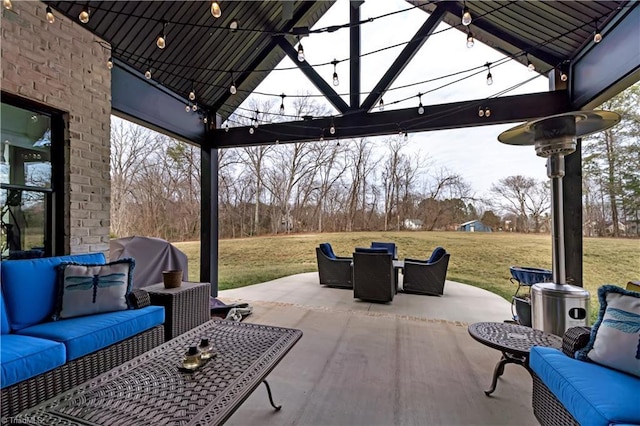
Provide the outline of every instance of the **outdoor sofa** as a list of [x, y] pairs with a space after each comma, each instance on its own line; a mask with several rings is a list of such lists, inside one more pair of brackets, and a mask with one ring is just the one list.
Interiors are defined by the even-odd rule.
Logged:
[[[51, 398], [109, 370], [163, 343], [164, 339], [164, 308], [159, 306], [149, 306], [149, 295], [141, 289], [131, 292], [130, 281], [123, 296], [126, 300], [124, 310], [52, 320], [52, 313], [59, 312], [58, 305], [61, 296], [57, 282], [62, 263], [71, 262], [84, 269], [88, 265], [105, 265], [105, 256], [101, 253], [95, 253], [26, 260], [10, 260], [1, 262], [0, 314], [1, 320], [0, 351], [1, 379], [1, 416], [5, 421], [19, 412]], [[98, 287], [98, 275], [94, 274], [95, 282], [78, 286], [93, 291], [94, 299], [103, 297], [105, 290]]]

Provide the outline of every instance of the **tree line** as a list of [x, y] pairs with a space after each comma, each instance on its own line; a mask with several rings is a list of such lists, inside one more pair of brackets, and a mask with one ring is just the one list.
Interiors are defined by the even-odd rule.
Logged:
[[[508, 176], [493, 184], [489, 195], [479, 196], [461, 174], [438, 165], [426, 155], [411, 150], [402, 136], [392, 136], [378, 143], [366, 138], [224, 149], [218, 150], [219, 210], [219, 231], [221, 239], [298, 232], [325, 232], [379, 230], [455, 230], [462, 223], [476, 219], [495, 230], [523, 232], [549, 232], [550, 191], [548, 182], [523, 176]], [[160, 237], [171, 241], [198, 239], [200, 220], [200, 148], [119, 120], [113, 120], [111, 136], [111, 229], [113, 236], [143, 235]], [[623, 113], [623, 124], [584, 141], [583, 172], [585, 235], [638, 235], [640, 208], [640, 128], [638, 116], [638, 89], [636, 85], [603, 107]], [[299, 98], [294, 107], [296, 116], [323, 115], [325, 107], [310, 98]], [[275, 105], [254, 103], [255, 110], [272, 111]], [[238, 116], [233, 121], [249, 125], [248, 119]], [[262, 122], [276, 116], [263, 113]]]

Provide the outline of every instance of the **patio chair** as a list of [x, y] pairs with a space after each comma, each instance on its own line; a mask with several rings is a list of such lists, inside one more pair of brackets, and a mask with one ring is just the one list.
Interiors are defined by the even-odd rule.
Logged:
[[428, 260], [405, 259], [404, 263], [403, 282], [403, 292], [410, 293], [432, 295], [443, 295], [446, 276], [450, 255], [443, 247], [437, 247]]
[[353, 289], [352, 280], [352, 258], [336, 256], [330, 244], [328, 243], [322, 243], [316, 249], [317, 261], [320, 284], [333, 287]]
[[356, 248], [353, 258], [353, 280], [354, 298], [368, 301], [389, 302], [393, 300], [395, 293], [394, 271], [392, 255], [388, 253], [385, 248]]
[[391, 254], [393, 259], [396, 260], [398, 259], [397, 248], [396, 244], [392, 242], [372, 242], [371, 244], [371, 248], [385, 248], [389, 254]]

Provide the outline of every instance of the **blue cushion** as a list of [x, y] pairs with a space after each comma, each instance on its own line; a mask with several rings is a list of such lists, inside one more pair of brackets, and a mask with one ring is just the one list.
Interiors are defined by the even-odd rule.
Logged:
[[358, 247], [354, 249], [356, 253], [361, 253], [386, 254], [390, 254], [386, 248], [364, 248]]
[[57, 292], [57, 275], [56, 266], [63, 262], [73, 262], [97, 264], [106, 262], [105, 256], [101, 253], [95, 253], [24, 260], [12, 260], [2, 261], [1, 279], [6, 305], [10, 308], [8, 317], [11, 329], [15, 331], [48, 320], [54, 311]]
[[640, 395], [640, 378], [592, 363], [577, 360], [569, 357], [557, 349], [542, 347], [533, 347], [530, 356], [530, 367], [542, 380], [550, 390], [581, 425], [604, 425], [625, 423], [630, 424], [640, 424], [640, 410], [638, 406]]
[[334, 253], [330, 244], [328, 243], [321, 243], [319, 247], [320, 247], [321, 251], [328, 257], [332, 259], [335, 259], [336, 257], [335, 253]]
[[61, 343], [29, 336], [24, 336], [13, 334], [3, 334], [0, 338], [1, 382], [1, 387], [5, 388], [11, 385], [38, 375], [65, 364], [65, 347]]
[[92, 316], [79, 317], [44, 323], [20, 330], [20, 334], [44, 338], [64, 343], [66, 347], [66, 355], [68, 361], [72, 360], [114, 344], [156, 326], [164, 323], [164, 308], [157, 306], [149, 306], [144, 308], [91, 315]]
[[442, 258], [446, 253], [446, 250], [442, 247], [439, 246], [435, 248], [427, 262], [428, 263], [432, 263], [436, 262]]
[[6, 334], [10, 332], [10, 327], [7, 314], [6, 307], [3, 296], [2, 295], [2, 291], [0, 287], [0, 334]]
[[397, 255], [397, 250], [396, 245], [395, 243], [379, 242], [372, 242], [371, 244], [371, 248], [384, 248], [390, 254], [395, 258]]

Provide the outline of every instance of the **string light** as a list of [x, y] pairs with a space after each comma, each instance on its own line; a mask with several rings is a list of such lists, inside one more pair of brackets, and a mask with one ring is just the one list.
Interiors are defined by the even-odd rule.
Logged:
[[333, 119], [332, 117], [331, 124], [329, 131], [331, 135], [335, 135], [336, 131], [335, 125], [334, 124]]
[[407, 142], [409, 138], [408, 139], [408, 134], [406, 131], [404, 134], [404, 141]]
[[466, 26], [469, 26], [472, 21], [472, 18], [469, 9], [466, 5], [466, 2], [464, 2], [464, 5], [462, 17], [462, 24]]
[[383, 111], [384, 109], [384, 102], [382, 98], [380, 98], [380, 100], [378, 106], [379, 111]]
[[46, 19], [49, 24], [53, 24], [55, 21], [55, 17], [50, 6], [47, 6], [46, 9]]
[[185, 109], [186, 112], [191, 112], [191, 108], [190, 104], [186, 104]]
[[227, 134], [229, 131], [229, 124], [227, 123], [225, 123], [224, 129]]
[[151, 69], [149, 68], [145, 71], [145, 75], [144, 73], [146, 79], [149, 80], [150, 80], [152, 76]]
[[484, 112], [485, 117], [490, 117], [491, 113], [491, 111], [487, 106]]
[[334, 67], [333, 78], [333, 84], [334, 86], [338, 86], [339, 84], [339, 80], [337, 72], [337, 66], [338, 62], [334, 57], [334, 60], [330, 63], [332, 63]]
[[194, 101], [196, 98], [194, 83], [192, 81], [192, 87], [191, 91], [190, 91], [188, 96], [191, 101]]
[[598, 21], [596, 18], [595, 23], [595, 28], [593, 41], [597, 44], [598, 43], [602, 40], [602, 36], [598, 29]]
[[561, 81], [565, 82], [568, 80], [567, 67], [568, 66], [563, 63], [561, 63], [558, 67], [558, 69], [560, 73], [560, 77]]
[[162, 21], [162, 29], [161, 33], [157, 36], [156, 44], [158, 48], [163, 49], [166, 47], [166, 21]]
[[211, 13], [214, 18], [220, 18], [221, 16], [221, 10], [220, 6], [217, 1], [213, 0], [211, 4]]
[[203, 118], [203, 123], [206, 124], [208, 123], [208, 120], [206, 116], [204, 117]]
[[284, 102], [284, 100], [286, 96], [284, 93], [280, 95], [281, 99], [282, 99], [281, 103], [280, 108], [279, 110], [281, 115], [284, 115], [285, 111]]
[[232, 83], [229, 90], [232, 95], [234, 95], [237, 93], [237, 89], [235, 84], [235, 80], [232, 71], [231, 75], [232, 79]]
[[419, 99], [419, 103], [417, 112], [418, 112], [419, 115], [423, 115], [425, 111], [423, 105], [421, 101], [421, 97], [422, 95], [420, 92], [418, 95]]
[[467, 34], [467, 38], [466, 47], [468, 48], [472, 48], [474, 45], [475, 44], [473, 35], [470, 29], [469, 29]]
[[89, 22], [90, 14], [88, 7], [88, 6], [85, 5], [79, 15], [79, 21], [84, 24], [86, 24]]
[[12, 10], [12, 4], [11, 0], [3, 0], [3, 5], [6, 10]]
[[493, 84], [493, 80], [491, 72], [491, 63], [486, 63], [485, 66], [487, 67], [488, 71], [488, 73], [486, 79], [486, 83], [487, 85], [491, 85]]
[[479, 107], [478, 112], [478, 116], [480, 117], [484, 117], [484, 109], [481, 107]]
[[298, 54], [297, 58], [299, 62], [304, 62], [305, 60], [304, 48], [303, 47], [300, 41], [300, 37], [298, 35], [298, 51], [297, 49]]
[[195, 102], [192, 106], [192, 111], [195, 112], [198, 110], [198, 107], [196, 103]]
[[530, 60], [528, 54], [527, 56], [527, 67], [529, 71], [533, 71], [535, 70], [535, 66]]
[[253, 125], [256, 129], [259, 127], [259, 110], [256, 110], [255, 113], [255, 117]]
[[232, 32], [236, 32], [240, 25], [238, 20], [236, 19], [232, 19], [229, 24], [229, 28], [231, 31]]
[[249, 127], [249, 133], [253, 135], [255, 131], [253, 127]]
[[112, 57], [109, 57], [107, 60], [106, 65], [109, 70], [111, 70], [113, 67], [113, 62]]

